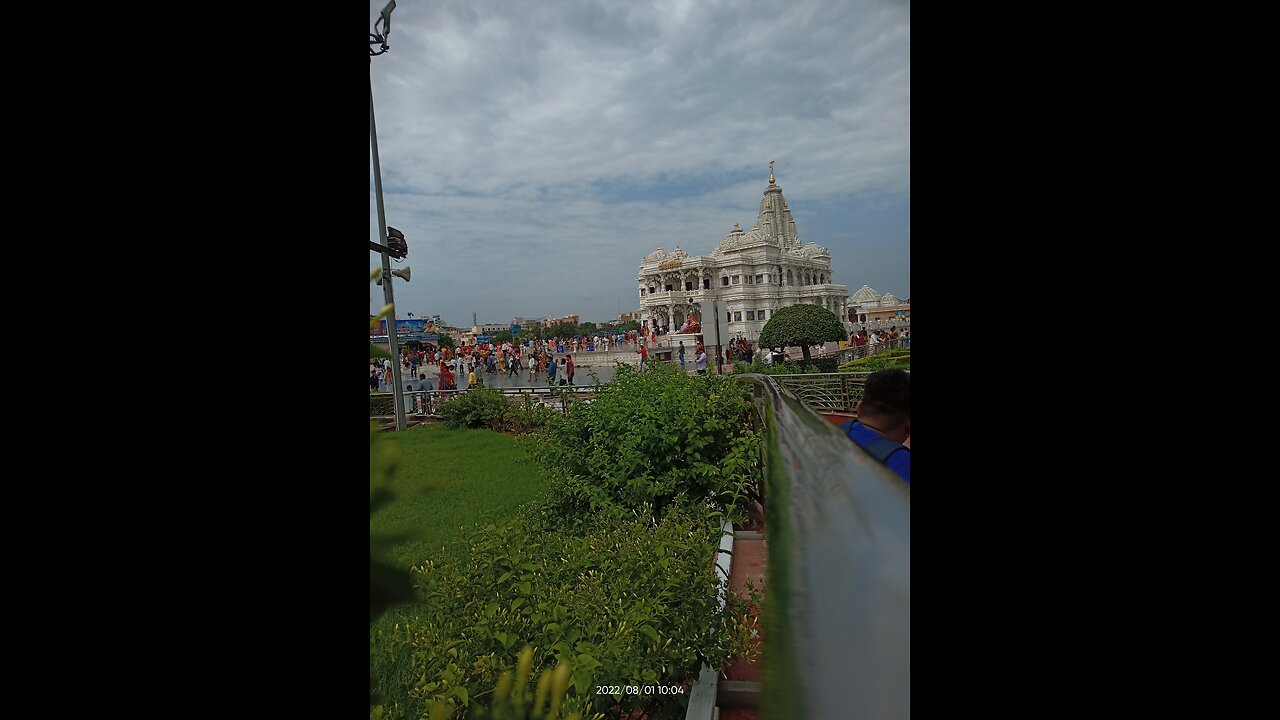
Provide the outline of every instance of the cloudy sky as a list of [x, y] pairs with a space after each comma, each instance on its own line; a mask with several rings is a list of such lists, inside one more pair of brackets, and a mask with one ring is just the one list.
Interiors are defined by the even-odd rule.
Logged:
[[[397, 0], [387, 53], [372, 59], [372, 79], [387, 223], [404, 231], [410, 256], [393, 268], [413, 267], [411, 283], [395, 280], [397, 316], [439, 313], [447, 323], [470, 326], [473, 311], [483, 323], [573, 313], [598, 323], [639, 307], [636, 277], [641, 259], [657, 246], [707, 255], [735, 222], [752, 227], [772, 161], [801, 238], [830, 248], [834, 280], [854, 291], [864, 284], [906, 299], [910, 288], [910, 4], [901, 0], [830, 0], [771, 2], [748, 0]], [[379, 241], [371, 154], [369, 188], [371, 240]], [[383, 306], [383, 290], [370, 283], [370, 313]], [[370, 26], [386, 0], [369, 3]], [[380, 256], [370, 251], [369, 270], [380, 264]]]

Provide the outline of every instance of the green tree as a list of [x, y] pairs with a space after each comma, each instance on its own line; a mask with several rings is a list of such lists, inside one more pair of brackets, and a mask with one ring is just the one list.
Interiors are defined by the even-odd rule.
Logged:
[[452, 348], [456, 347], [456, 342], [454, 338], [447, 333], [441, 332], [440, 335], [440, 339], [439, 343], [441, 347]]
[[560, 323], [555, 325], [547, 330], [547, 337], [557, 337], [564, 338], [573, 336], [578, 334], [578, 325], [570, 323]]
[[838, 317], [830, 311], [817, 305], [809, 304], [801, 304], [782, 308], [774, 312], [759, 335], [759, 344], [768, 348], [781, 348], [789, 346], [801, 346], [804, 362], [809, 363], [810, 359], [809, 346], [830, 341], [837, 341], [846, 339], [845, 331]]
[[607, 330], [610, 332], [624, 332], [632, 330], [638, 330], [640, 326], [639, 322], [633, 320], [620, 323], [608, 323], [601, 326], [603, 330]]

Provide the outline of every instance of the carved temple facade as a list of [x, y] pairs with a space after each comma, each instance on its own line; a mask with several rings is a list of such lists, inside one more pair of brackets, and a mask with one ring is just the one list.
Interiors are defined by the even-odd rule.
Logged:
[[[752, 229], [744, 232], [737, 223], [708, 256], [690, 256], [678, 246], [670, 253], [659, 247], [643, 259], [638, 276], [641, 323], [646, 326], [663, 328], [670, 332], [679, 332], [689, 314], [690, 302], [717, 300], [721, 336], [755, 339], [774, 312], [783, 307], [804, 303], [820, 305], [834, 312], [849, 330], [849, 288], [833, 282], [829, 251], [813, 242], [801, 243], [793, 217], [780, 187], [775, 182], [771, 166], [769, 184], [763, 194], [757, 219]], [[711, 317], [703, 317], [703, 323], [713, 322]]]

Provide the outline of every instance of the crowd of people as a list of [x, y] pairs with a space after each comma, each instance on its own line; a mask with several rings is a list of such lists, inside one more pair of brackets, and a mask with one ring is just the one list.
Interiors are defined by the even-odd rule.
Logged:
[[[401, 361], [410, 381], [406, 388], [416, 413], [435, 414], [438, 400], [435, 390], [457, 390], [455, 373], [466, 373], [469, 387], [484, 387], [484, 377], [506, 373], [506, 377], [521, 376], [527, 369], [530, 384], [545, 376], [548, 386], [573, 386], [576, 367], [570, 350], [607, 348], [614, 342], [637, 345], [642, 369], [648, 360], [645, 335], [628, 333], [615, 338], [583, 337], [493, 345], [484, 344], [453, 349], [428, 346], [404, 351]], [[840, 425], [847, 437], [909, 483], [910, 477], [910, 375], [900, 370], [886, 370], [873, 373], [866, 380], [863, 397], [855, 410], [858, 418]], [[910, 348], [910, 330], [893, 327], [886, 331], [858, 331], [849, 340], [862, 356], [883, 345], [889, 348]], [[391, 359], [371, 361], [369, 381], [370, 392], [389, 391], [394, 385]], [[749, 362], [753, 357], [753, 343], [737, 337], [726, 346], [726, 357]], [[699, 341], [693, 349], [697, 374], [707, 373], [706, 345]], [[786, 357], [758, 348], [767, 363], [781, 361]], [[686, 366], [686, 349], [682, 340], [676, 355], [682, 369]], [[418, 370], [436, 364], [437, 372], [433, 379]]]
[[[622, 333], [599, 335], [585, 335], [519, 342], [465, 344], [457, 348], [428, 345], [403, 349], [401, 360], [402, 370], [416, 390], [457, 390], [456, 376], [461, 375], [467, 379], [469, 388], [486, 385], [486, 377], [521, 377], [526, 371], [531, 384], [545, 377], [548, 385], [573, 385], [576, 367], [571, 353], [636, 351], [642, 368], [649, 362], [648, 348], [656, 345], [661, 330], [643, 328]], [[849, 344], [857, 358], [883, 350], [910, 347], [910, 329], [895, 326], [886, 329], [861, 330], [850, 336]], [[772, 352], [740, 336], [729, 340], [723, 348], [724, 358], [716, 362], [779, 362], [789, 359], [785, 353]], [[394, 387], [391, 359], [371, 362], [370, 373], [370, 392], [389, 392]], [[693, 350], [693, 359], [699, 372], [705, 371], [707, 349], [700, 341]], [[682, 370], [687, 368], [686, 346], [681, 340], [676, 356]], [[428, 377], [427, 365], [434, 365], [437, 371]]]
[[[429, 344], [403, 350], [401, 360], [402, 372], [414, 385], [407, 386], [405, 390], [457, 390], [455, 377], [459, 374], [467, 378], [468, 387], [483, 387], [486, 383], [485, 377], [520, 377], [527, 371], [530, 384], [545, 376], [548, 385], [574, 385], [576, 366], [572, 352], [606, 352], [634, 348], [640, 352], [642, 365], [647, 354], [646, 347], [652, 341], [647, 333], [632, 331], [615, 335], [554, 338], [546, 341], [530, 340], [520, 343], [504, 342], [500, 344], [480, 343], [453, 348], [437, 348]], [[370, 362], [370, 392], [390, 392], [394, 385], [392, 361], [386, 358]], [[437, 368], [434, 377], [428, 377], [425, 371], [429, 365]]]
[[855, 349], [855, 357], [859, 358], [884, 349], [904, 349], [910, 347], [910, 329], [905, 327], [900, 329], [895, 325], [886, 330], [873, 330], [868, 334], [868, 330], [862, 329], [850, 337], [849, 345]]

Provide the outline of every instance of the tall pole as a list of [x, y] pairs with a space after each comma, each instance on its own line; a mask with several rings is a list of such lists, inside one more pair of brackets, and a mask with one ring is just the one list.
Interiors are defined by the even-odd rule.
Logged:
[[716, 346], [716, 362], [717, 374], [722, 374], [723, 361], [722, 356], [720, 331], [718, 317], [718, 302], [713, 299], [713, 306], [715, 318], [716, 336], [717, 343]]
[[[400, 366], [400, 356], [396, 334], [396, 314], [394, 308], [388, 319], [388, 339], [391, 356], [394, 386], [393, 392], [397, 431], [404, 431], [407, 427]], [[380, 241], [384, 247], [388, 246], [387, 231], [381, 181], [372, 90], [371, 65], [370, 68], [370, 88], [369, 93], [370, 131], [375, 178], [375, 183]], [[386, 304], [394, 306], [393, 287], [393, 277], [391, 273], [390, 257], [385, 251], [381, 253], [384, 277], [383, 285]]]

